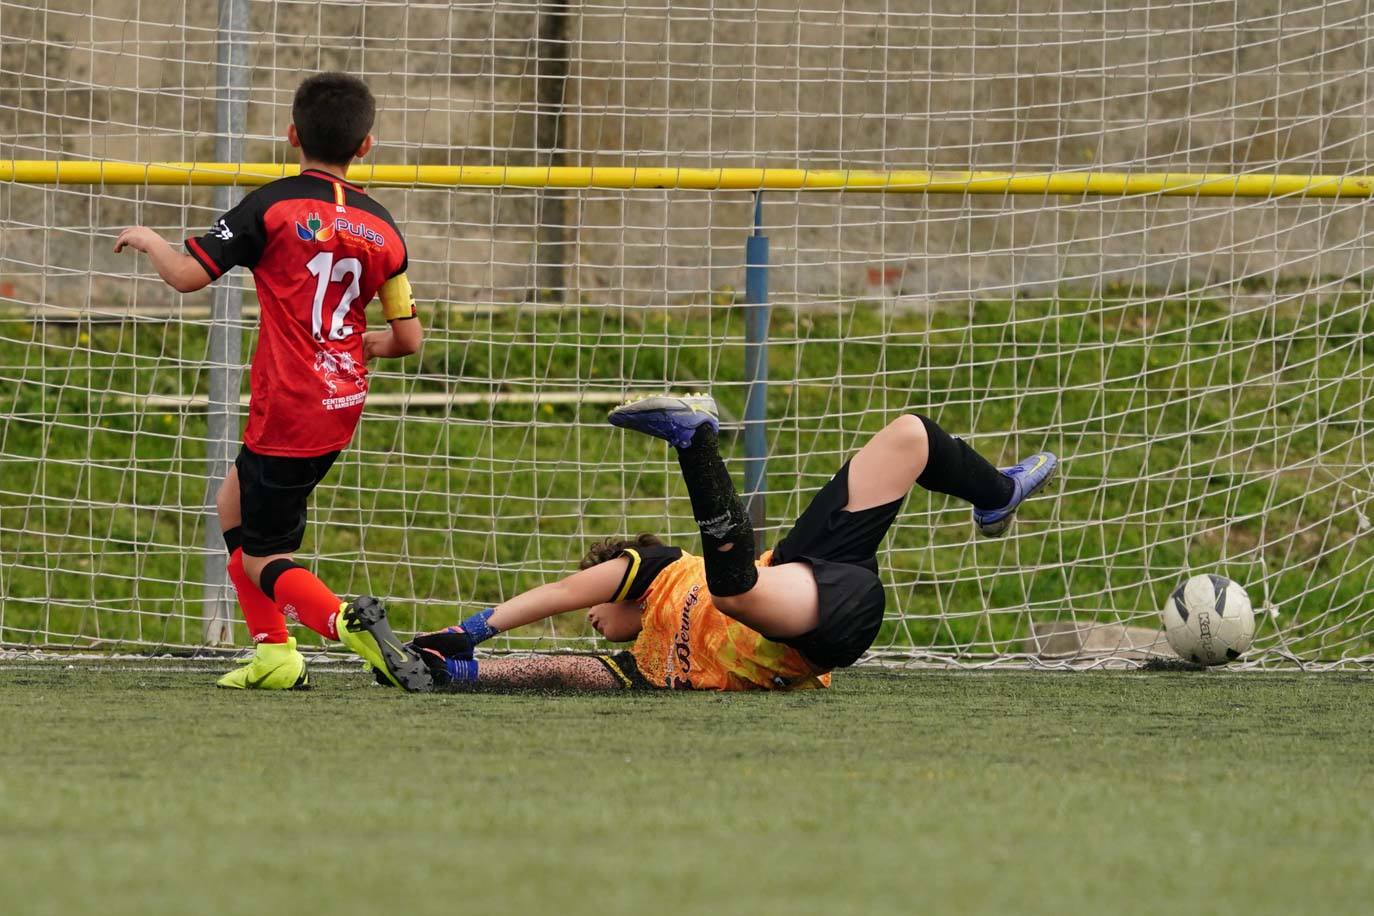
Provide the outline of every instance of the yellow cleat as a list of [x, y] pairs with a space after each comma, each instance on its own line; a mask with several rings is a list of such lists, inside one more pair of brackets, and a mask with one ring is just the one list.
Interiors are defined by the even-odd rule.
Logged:
[[236, 689], [289, 690], [308, 689], [309, 683], [305, 660], [296, 647], [296, 640], [290, 637], [286, 643], [262, 643], [258, 645], [252, 658], [240, 668], [226, 674], [215, 683], [217, 687]]

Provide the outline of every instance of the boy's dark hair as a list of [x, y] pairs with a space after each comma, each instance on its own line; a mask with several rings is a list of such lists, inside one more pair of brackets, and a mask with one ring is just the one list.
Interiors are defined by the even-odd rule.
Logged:
[[309, 158], [333, 165], [346, 165], [351, 162], [358, 148], [371, 130], [375, 119], [375, 99], [365, 83], [356, 77], [340, 72], [327, 72], [308, 77], [296, 90], [293, 101], [292, 116], [302, 149]]
[[653, 534], [643, 533], [631, 539], [610, 538], [593, 544], [579, 564], [579, 569], [584, 570], [616, 558], [627, 548], [639, 549], [663, 546], [664, 542]]

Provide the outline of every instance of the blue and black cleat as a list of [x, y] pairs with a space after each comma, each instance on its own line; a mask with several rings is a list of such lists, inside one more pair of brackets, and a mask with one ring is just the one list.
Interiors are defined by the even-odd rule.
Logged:
[[1013, 495], [1007, 506], [994, 510], [980, 510], [975, 508], [973, 512], [975, 525], [979, 534], [986, 537], [999, 537], [1008, 530], [1021, 503], [1041, 490], [1055, 475], [1059, 462], [1055, 455], [1048, 452], [1039, 452], [1002, 471], [1013, 482]]
[[628, 402], [611, 412], [609, 422], [614, 426], [637, 431], [667, 441], [680, 449], [689, 447], [698, 428], [708, 426], [714, 431], [719, 432], [718, 409], [713, 398], [708, 395], [690, 395], [685, 397], [665, 396], [651, 396]]

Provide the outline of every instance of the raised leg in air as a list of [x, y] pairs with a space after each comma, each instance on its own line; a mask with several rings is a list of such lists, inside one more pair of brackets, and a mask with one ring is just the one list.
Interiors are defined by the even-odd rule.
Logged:
[[914, 414], [901, 415], [872, 438], [852, 459], [849, 478], [850, 496], [849, 511], [857, 512], [902, 498], [914, 484], [930, 491], [951, 495], [971, 504], [976, 528], [982, 536], [995, 537], [1006, 532], [1020, 504], [1043, 487], [1057, 470], [1058, 459], [1049, 452], [1037, 452], [1010, 469], [998, 469], [960, 438], [951, 436], [930, 418]]
[[819, 624], [818, 592], [810, 568], [798, 563], [760, 569], [756, 566], [752, 524], [719, 452], [717, 408], [713, 399], [706, 396], [645, 398], [622, 406], [610, 415], [611, 424], [664, 439], [674, 445], [701, 535], [707, 582], [715, 606], [722, 612], [770, 638], [787, 638], [809, 632]]

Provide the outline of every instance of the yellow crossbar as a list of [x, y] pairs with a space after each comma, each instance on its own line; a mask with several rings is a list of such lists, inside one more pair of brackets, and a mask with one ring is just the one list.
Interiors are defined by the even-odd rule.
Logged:
[[[1374, 176], [1271, 174], [1073, 172], [1012, 173], [1008, 172], [895, 171], [719, 168], [537, 167], [357, 165], [349, 170], [349, 180], [360, 184], [408, 187], [481, 187], [716, 190], [841, 191], [960, 194], [1103, 196], [1152, 195], [1206, 197], [1374, 197]], [[0, 160], [0, 181], [33, 184], [253, 186], [299, 172], [298, 166], [266, 163], [135, 163], [102, 161]]]

